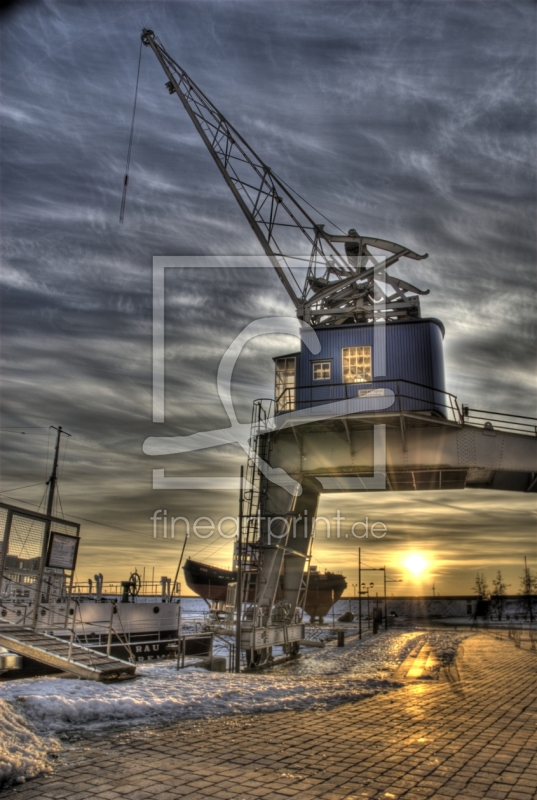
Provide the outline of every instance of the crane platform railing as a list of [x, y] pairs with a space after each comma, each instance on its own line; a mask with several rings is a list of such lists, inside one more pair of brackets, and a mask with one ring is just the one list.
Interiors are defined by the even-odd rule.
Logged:
[[[362, 383], [349, 383], [321, 385], [310, 385], [298, 387], [286, 387], [274, 401], [262, 401], [266, 404], [273, 402], [273, 407], [265, 412], [270, 416], [272, 410], [276, 416], [293, 411], [308, 410], [312, 408], [322, 408], [323, 404], [360, 397], [359, 392], [383, 388], [394, 392], [394, 401], [390, 407], [378, 412], [386, 414], [425, 411], [428, 403], [431, 410], [441, 414], [445, 419], [456, 424], [477, 426], [496, 431], [506, 432], [537, 436], [537, 417], [472, 408], [467, 405], [460, 405], [456, 396], [432, 386], [404, 379], [387, 379], [383, 378]], [[368, 398], [373, 399], [372, 393]]]
[[462, 408], [464, 422], [469, 424], [489, 427], [493, 430], [498, 431], [516, 433], [537, 436], [537, 418], [520, 415], [497, 412], [480, 409], [474, 409], [463, 405]]
[[286, 387], [275, 400], [276, 415], [287, 412], [305, 410], [314, 407], [321, 407], [325, 403], [348, 400], [363, 397], [364, 401], [375, 397], [374, 391], [384, 389], [393, 392], [394, 399], [390, 407], [383, 409], [383, 413], [435, 410], [449, 420], [461, 424], [465, 421], [455, 395], [435, 387], [404, 379], [391, 379], [383, 378], [365, 382], [310, 385], [295, 387]]

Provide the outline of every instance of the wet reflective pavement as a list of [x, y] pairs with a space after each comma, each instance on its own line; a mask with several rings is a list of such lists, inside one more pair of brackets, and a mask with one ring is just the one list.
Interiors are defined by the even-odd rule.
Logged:
[[167, 727], [85, 736], [62, 753], [54, 773], [4, 793], [22, 800], [49, 798], [76, 800], [149, 800], [153, 798], [221, 798], [225, 800], [282, 800], [293, 797], [299, 800], [357, 800], [361, 798], [456, 798], [460, 800], [534, 800], [537, 796], [537, 653], [526, 645], [480, 633], [465, 640], [460, 646], [456, 664], [440, 670], [440, 680], [430, 680], [436, 657], [433, 648], [416, 645], [400, 666], [398, 678], [405, 684], [394, 691], [324, 711], [291, 711], [180, 722]]

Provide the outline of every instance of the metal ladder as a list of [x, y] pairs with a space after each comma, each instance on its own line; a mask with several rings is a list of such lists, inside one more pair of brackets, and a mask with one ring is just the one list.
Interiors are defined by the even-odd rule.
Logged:
[[249, 444], [249, 450], [246, 467], [245, 484], [250, 487], [244, 491], [242, 513], [243, 519], [242, 542], [242, 572], [243, 576], [242, 591], [245, 616], [254, 612], [255, 600], [258, 588], [259, 570], [259, 555], [260, 519], [263, 515], [265, 494], [263, 478], [258, 468], [259, 459], [267, 461], [270, 452], [269, 437], [263, 435], [269, 432], [269, 423], [272, 401], [262, 400], [256, 400], [253, 405]]
[[[242, 563], [243, 585], [243, 602], [246, 606], [245, 616], [255, 614], [255, 598], [258, 593], [259, 570], [259, 558], [260, 518], [265, 516], [265, 493], [266, 479], [261, 474], [258, 468], [259, 458], [268, 461], [270, 450], [270, 437], [265, 435], [270, 431], [269, 421], [273, 417], [273, 400], [256, 400], [253, 405], [250, 438], [250, 449], [247, 461], [246, 474], [246, 485], [253, 487], [244, 491], [243, 524], [243, 558]], [[302, 579], [297, 605], [304, 608], [309, 582], [309, 566], [311, 558], [311, 543], [305, 562], [305, 572]], [[248, 602], [248, 597], [254, 594], [254, 602]]]

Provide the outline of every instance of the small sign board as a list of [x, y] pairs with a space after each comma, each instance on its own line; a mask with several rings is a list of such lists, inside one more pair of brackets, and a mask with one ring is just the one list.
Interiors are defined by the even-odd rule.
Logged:
[[50, 538], [46, 566], [53, 568], [61, 568], [69, 570], [74, 570], [76, 562], [78, 548], [80, 539], [76, 537], [56, 532], [52, 532]]
[[360, 398], [373, 397], [382, 397], [386, 396], [386, 392], [385, 388], [377, 388], [373, 389], [369, 389], [359, 390], [358, 395]]

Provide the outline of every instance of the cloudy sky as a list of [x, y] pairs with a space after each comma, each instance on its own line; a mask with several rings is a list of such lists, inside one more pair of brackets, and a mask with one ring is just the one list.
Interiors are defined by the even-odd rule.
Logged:
[[[108, 581], [125, 578], [135, 567], [173, 576], [181, 542], [153, 538], [150, 517], [158, 507], [191, 519], [236, 514], [237, 498], [233, 492], [173, 492], [152, 490], [152, 468], [164, 468], [167, 475], [237, 475], [244, 458], [236, 446], [178, 457], [149, 458], [141, 447], [147, 435], [184, 434], [228, 425], [216, 389], [216, 373], [221, 355], [246, 324], [260, 317], [294, 313], [282, 286], [271, 269], [172, 270], [166, 282], [166, 423], [152, 423], [152, 260], [154, 255], [258, 255], [261, 249], [176, 97], [168, 96], [164, 74], [151, 51], [144, 47], [125, 222], [118, 222], [142, 26], [153, 28], [168, 50], [265, 160], [285, 180], [340, 227], [400, 242], [431, 257], [395, 270], [432, 293], [422, 300], [422, 314], [444, 320], [447, 389], [474, 407], [537, 416], [534, 401], [536, 26], [534, 2], [399, 1], [189, 2], [26, 2], [3, 12], [1, 39], [2, 281], [2, 482], [5, 499], [38, 507], [51, 463], [50, 425], [61, 425], [73, 436], [62, 447], [61, 503], [65, 513], [84, 520], [77, 578], [83, 581], [100, 570]], [[389, 534], [380, 542], [361, 543], [368, 564], [390, 564], [395, 576], [407, 551], [419, 550], [432, 565], [419, 585], [403, 571], [400, 591], [469, 592], [477, 568], [492, 577], [500, 567], [516, 592], [524, 553], [535, 563], [535, 495], [461, 492], [334, 496], [322, 499], [321, 513], [385, 521]], [[253, 398], [272, 395], [273, 357], [294, 347], [289, 337], [258, 339], [245, 349], [235, 375], [234, 396], [244, 422]], [[355, 544], [318, 539], [313, 557], [318, 566], [344, 570], [350, 585], [355, 580]], [[189, 542], [189, 554], [223, 565], [230, 564], [230, 543], [216, 539]]]

